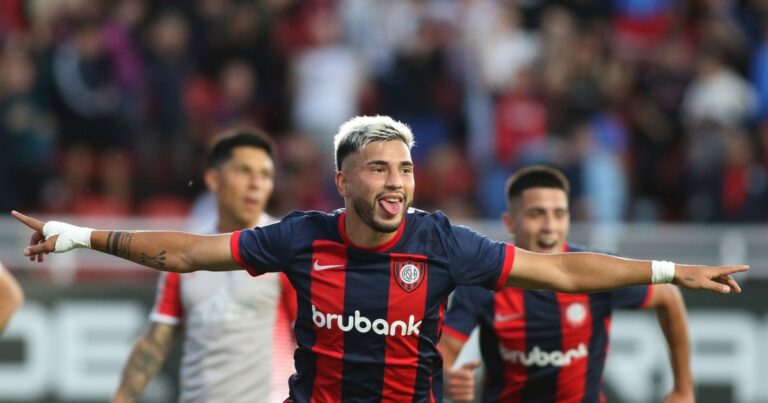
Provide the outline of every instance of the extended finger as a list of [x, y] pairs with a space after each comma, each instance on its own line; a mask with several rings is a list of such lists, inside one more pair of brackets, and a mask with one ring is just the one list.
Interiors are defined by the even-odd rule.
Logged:
[[11, 214], [12, 216], [32, 229], [41, 232], [43, 228], [44, 224], [43, 222], [34, 218], [25, 215], [16, 211], [12, 211]]
[[742, 272], [749, 270], [750, 266], [746, 265], [732, 265], [728, 266], [722, 266], [715, 269], [716, 277], [723, 276], [735, 273]]

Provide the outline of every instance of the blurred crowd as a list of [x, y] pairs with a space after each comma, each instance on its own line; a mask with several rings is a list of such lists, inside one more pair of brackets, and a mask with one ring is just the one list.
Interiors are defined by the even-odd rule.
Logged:
[[452, 217], [497, 217], [504, 207], [503, 182], [516, 167], [532, 163], [549, 163], [564, 170], [573, 184], [572, 208], [575, 220], [618, 221], [766, 222], [768, 215], [768, 2], [757, 0], [258, 0], [0, 0], [0, 208], [53, 213], [118, 215], [183, 216], [191, 212], [204, 186], [200, 180], [205, 146], [215, 132], [239, 124], [259, 125], [271, 134], [279, 146], [276, 192], [270, 211], [278, 215], [293, 209], [328, 210], [342, 206], [333, 184], [332, 138], [340, 123], [357, 114], [388, 114], [409, 124], [416, 135], [417, 208], [445, 210]]

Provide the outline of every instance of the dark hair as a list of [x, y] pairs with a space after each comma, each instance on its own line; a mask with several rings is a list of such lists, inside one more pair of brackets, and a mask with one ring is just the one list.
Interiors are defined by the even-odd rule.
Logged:
[[525, 190], [532, 188], [554, 188], [563, 190], [567, 195], [570, 190], [570, 186], [569, 182], [563, 173], [555, 168], [542, 165], [535, 165], [521, 169], [509, 177], [505, 186], [506, 191], [507, 201], [520, 197]]
[[227, 131], [215, 137], [211, 144], [207, 155], [206, 164], [207, 168], [213, 168], [217, 167], [231, 158], [233, 149], [244, 146], [256, 148], [264, 150], [273, 159], [274, 143], [265, 132], [260, 129], [253, 127], [243, 127]]

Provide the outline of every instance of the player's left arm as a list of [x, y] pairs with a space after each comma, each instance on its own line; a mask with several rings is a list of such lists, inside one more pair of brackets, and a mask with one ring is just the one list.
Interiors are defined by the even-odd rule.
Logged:
[[656, 310], [659, 323], [668, 345], [670, 362], [674, 378], [674, 388], [667, 396], [665, 400], [666, 403], [681, 402], [695, 402], [693, 379], [690, 366], [690, 344], [688, 330], [686, 308], [681, 293], [676, 286], [669, 284], [660, 284], [653, 287], [647, 307]]
[[602, 291], [633, 285], [641, 285], [662, 282], [671, 282], [689, 289], [714, 291], [719, 293], [742, 292], [739, 286], [730, 274], [748, 270], [750, 266], [742, 265], [718, 266], [704, 266], [675, 264], [668, 276], [662, 276], [662, 281], [653, 278], [652, 262], [647, 260], [635, 260], [588, 252], [553, 254], [540, 254], [515, 248], [515, 255], [512, 268], [506, 280], [506, 286], [533, 289], [546, 289], [569, 293], [586, 293]]

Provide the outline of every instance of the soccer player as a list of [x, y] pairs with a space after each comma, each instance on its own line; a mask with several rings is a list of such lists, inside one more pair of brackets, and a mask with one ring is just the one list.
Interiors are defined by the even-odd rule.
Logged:
[[342, 125], [334, 140], [337, 188], [346, 208], [332, 212], [298, 212], [287, 215], [278, 224], [213, 236], [161, 231], [100, 231], [55, 221], [45, 223], [17, 212], [11, 214], [35, 231], [24, 254], [33, 260], [42, 260], [47, 252], [64, 252], [77, 247], [91, 248], [165, 271], [231, 270], [234, 262], [255, 275], [273, 271], [286, 272], [298, 295], [298, 313], [294, 330], [298, 345], [295, 356], [296, 374], [290, 379], [290, 398], [293, 402], [360, 401], [439, 401], [442, 396], [442, 362], [437, 344], [442, 329], [444, 301], [456, 285], [478, 285], [498, 291], [505, 286], [551, 289], [570, 292], [593, 292], [631, 285], [676, 282], [693, 289], [705, 289], [724, 293], [741, 291], [729, 274], [749, 269], [745, 266], [708, 267], [625, 259], [593, 253], [536, 254], [482, 236], [465, 227], [452, 226], [445, 215], [410, 209], [415, 187], [410, 149], [415, 142], [409, 127], [386, 116], [356, 117]]
[[11, 273], [0, 263], [0, 335], [3, 332], [15, 311], [22, 305], [24, 298], [23, 291]]
[[[174, 343], [183, 335], [183, 352], [179, 377], [181, 402], [267, 402], [285, 399], [288, 377], [293, 373], [292, 354], [295, 348], [289, 319], [285, 312], [287, 306], [295, 305], [295, 295], [287, 281], [281, 285], [281, 276], [272, 272], [253, 281], [244, 271], [210, 272], [202, 271], [194, 273], [163, 272], [160, 278], [156, 301], [150, 315], [150, 325], [134, 346], [123, 372], [119, 387], [114, 397], [114, 402], [133, 402], [139, 399], [151, 379], [156, 375]], [[274, 186], [273, 146], [270, 139], [258, 129], [245, 127], [218, 136], [208, 153], [204, 178], [206, 185], [215, 197], [217, 208], [217, 226], [209, 232], [228, 232], [270, 224], [276, 221], [264, 212]], [[270, 398], [271, 384], [280, 385], [277, 395]], [[273, 381], [274, 375], [282, 378]], [[277, 371], [287, 367], [288, 371]]]
[[[453, 370], [455, 359], [475, 326], [480, 325], [480, 350], [486, 368], [482, 391], [482, 402], [576, 401], [581, 402], [602, 402], [600, 387], [603, 368], [608, 348], [608, 338], [612, 309], [617, 308], [652, 308], [656, 310], [661, 327], [668, 343], [675, 384], [665, 402], [694, 402], [692, 377], [689, 364], [689, 345], [684, 304], [678, 288], [670, 283], [630, 287], [588, 295], [508, 288], [495, 294], [477, 287], [457, 287], [448, 311], [441, 343], [447, 378], [447, 394], [461, 400], [473, 400], [474, 374], [466, 368]], [[532, 166], [519, 171], [509, 178], [506, 188], [508, 210], [502, 217], [507, 230], [514, 235], [515, 246], [529, 251], [546, 254], [580, 251], [567, 243], [570, 217], [568, 204], [569, 182], [559, 170], [543, 166]]]

